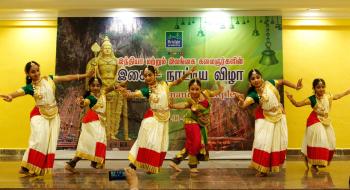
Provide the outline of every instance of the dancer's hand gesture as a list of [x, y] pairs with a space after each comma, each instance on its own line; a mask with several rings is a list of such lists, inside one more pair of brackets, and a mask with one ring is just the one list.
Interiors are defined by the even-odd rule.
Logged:
[[2, 97], [4, 101], [11, 102], [12, 100], [13, 99], [11, 95], [0, 95], [1, 99]]
[[302, 83], [302, 79], [299, 79], [296, 86], [296, 90], [300, 90], [303, 86]]
[[76, 103], [77, 104], [82, 107], [84, 106], [84, 100], [83, 96], [78, 96], [80, 97], [77, 97], [75, 101]]
[[288, 92], [289, 91], [285, 91], [286, 95], [289, 100], [292, 100], [293, 99], [293, 95]]

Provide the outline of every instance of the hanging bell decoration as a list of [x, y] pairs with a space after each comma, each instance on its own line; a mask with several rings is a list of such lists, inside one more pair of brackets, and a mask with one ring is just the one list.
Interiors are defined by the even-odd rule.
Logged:
[[179, 18], [176, 18], [176, 23], [174, 27], [174, 29], [180, 29], [180, 27], [178, 21]]
[[204, 31], [201, 29], [200, 29], [197, 34], [197, 36], [202, 37], [206, 36], [205, 35]]
[[265, 65], [273, 65], [278, 63], [278, 61], [276, 57], [275, 52], [269, 48], [265, 49], [262, 53], [262, 56], [259, 62], [260, 64]]
[[269, 23], [267, 18], [265, 23], [266, 31], [266, 38], [265, 45], [266, 49], [262, 52], [262, 56], [259, 62], [260, 64], [265, 65], [273, 65], [278, 63], [278, 61], [276, 57], [275, 50], [274, 52], [271, 48], [270, 34], [269, 29]]
[[259, 36], [260, 34], [258, 30], [256, 29], [254, 29], [252, 33], [252, 36]]
[[255, 16], [254, 21], [254, 29], [252, 33], [252, 36], [259, 36], [260, 34], [258, 30], [257, 29], [257, 20]]
[[181, 25], [185, 25], [184, 17], [183, 19], [182, 17]]
[[197, 36], [202, 37], [206, 36], [205, 35], [205, 34], [202, 28], [202, 20], [200, 17], [200, 26], [199, 30], [197, 34]]

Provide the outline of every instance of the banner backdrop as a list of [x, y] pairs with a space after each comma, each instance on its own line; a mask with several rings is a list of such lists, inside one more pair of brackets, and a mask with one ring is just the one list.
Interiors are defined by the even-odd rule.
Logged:
[[[107, 68], [100, 68], [100, 74], [106, 76], [111, 74], [113, 65], [118, 64], [118, 69], [113, 76], [120, 81], [128, 81], [128, 89], [135, 90], [144, 86], [142, 71], [145, 65], [153, 65], [158, 67], [160, 72], [158, 80], [172, 81], [182, 76], [185, 71], [196, 65], [197, 71], [181, 84], [171, 89], [170, 95], [177, 102], [185, 101], [188, 96], [188, 81], [192, 78], [199, 78], [202, 82], [202, 89], [217, 89], [217, 81], [225, 86], [224, 92], [211, 100], [211, 124], [208, 130], [210, 150], [251, 150], [254, 133], [254, 120], [253, 107], [245, 110], [238, 108], [236, 99], [233, 94], [234, 91], [246, 94], [248, 87], [247, 73], [253, 68], [259, 69], [262, 73], [264, 79], [283, 79], [283, 71], [281, 17], [277, 16], [237, 16], [217, 18], [203, 17], [157, 18], [151, 17], [123, 18], [58, 18], [57, 55], [56, 74], [59, 75], [85, 72], [89, 62], [94, 62], [94, 57], [104, 53], [94, 54], [90, 47], [96, 42], [101, 46], [104, 38], [108, 35], [114, 55], [119, 60], [108, 63], [112, 58], [105, 61], [98, 59]], [[61, 120], [61, 131], [59, 139], [58, 148], [75, 148], [79, 137], [82, 110], [75, 103], [75, 98], [84, 94], [85, 88], [85, 81], [57, 84], [57, 91]], [[148, 107], [147, 99], [131, 99], [127, 101], [117, 101], [111, 106], [124, 104], [116, 108], [117, 112], [111, 112], [112, 117], [116, 117], [117, 122], [114, 127], [116, 139], [108, 138], [108, 148], [113, 149], [128, 150], [136, 138], [144, 112]], [[169, 129], [170, 137], [170, 150], [180, 150], [183, 146], [185, 138], [183, 124], [183, 118], [188, 110], [172, 110]]]

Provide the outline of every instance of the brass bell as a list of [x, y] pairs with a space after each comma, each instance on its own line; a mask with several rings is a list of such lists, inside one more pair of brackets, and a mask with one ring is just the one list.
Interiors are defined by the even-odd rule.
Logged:
[[260, 64], [265, 65], [273, 65], [278, 63], [278, 61], [276, 57], [275, 52], [269, 48], [265, 49], [262, 53], [262, 56], [259, 62]]

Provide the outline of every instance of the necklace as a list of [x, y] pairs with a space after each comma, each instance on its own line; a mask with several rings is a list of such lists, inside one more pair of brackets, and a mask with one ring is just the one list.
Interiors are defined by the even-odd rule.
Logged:
[[95, 94], [91, 92], [91, 95], [95, 97], [97, 100], [96, 104], [93, 106], [94, 111], [95, 110], [99, 108], [102, 108], [103, 106], [103, 102], [101, 102], [100, 96], [101, 98], [101, 93]]
[[112, 64], [113, 61], [115, 61], [115, 59], [109, 58], [100, 58], [101, 61], [106, 63], [107, 64]]
[[91, 92], [91, 96], [92, 94], [97, 100], [99, 96], [100, 98], [100, 93], [96, 94]]
[[157, 103], [159, 102], [159, 98], [157, 88], [157, 83], [156, 83], [153, 85], [149, 86], [150, 101], [154, 102], [152, 103]]
[[38, 79], [40, 80], [34, 82], [34, 81], [32, 82], [33, 90], [34, 92], [33, 97], [38, 99], [42, 99], [43, 97], [40, 91], [41, 85], [40, 87], [41, 79]]
[[263, 82], [260, 87], [256, 87], [257, 94], [261, 104], [262, 103], [269, 101], [268, 100], [267, 92], [265, 90], [265, 83]]
[[198, 104], [199, 103], [201, 99], [201, 95], [197, 96], [199, 97], [193, 98], [191, 96], [191, 100], [192, 99], [194, 103]]
[[194, 103], [191, 105], [191, 111], [193, 112], [197, 112], [199, 109], [199, 101], [200, 97], [196, 98], [198, 99], [191, 98]]
[[35, 85], [39, 85], [41, 81], [41, 77], [40, 79], [36, 81], [32, 81], [32, 84]]
[[262, 92], [265, 86], [265, 85], [264, 81], [260, 86], [261, 87], [256, 87], [256, 91], [260, 93]]
[[320, 100], [323, 98], [323, 95], [319, 96], [316, 94], [315, 93], [316, 98]]

